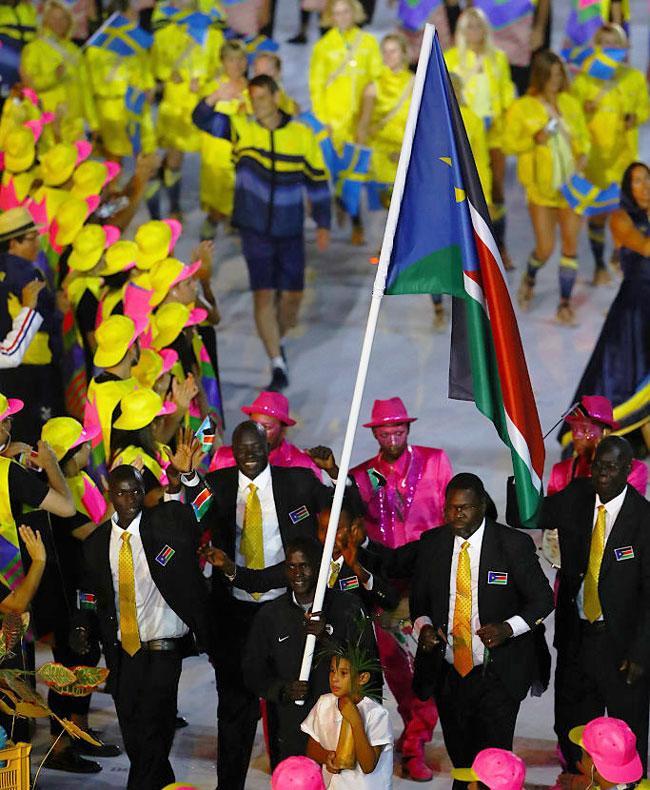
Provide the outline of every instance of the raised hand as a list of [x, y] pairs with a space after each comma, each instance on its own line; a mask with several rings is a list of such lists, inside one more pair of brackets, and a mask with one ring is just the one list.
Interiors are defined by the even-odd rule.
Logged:
[[338, 479], [338, 468], [331, 448], [323, 446], [317, 446], [306, 450], [307, 453], [318, 467], [323, 470], [333, 479]]
[[166, 451], [171, 464], [177, 471], [183, 474], [188, 474], [199, 465], [203, 454], [200, 441], [195, 437], [191, 428], [180, 428], [177, 434], [176, 441], [176, 449], [174, 453], [168, 450]]

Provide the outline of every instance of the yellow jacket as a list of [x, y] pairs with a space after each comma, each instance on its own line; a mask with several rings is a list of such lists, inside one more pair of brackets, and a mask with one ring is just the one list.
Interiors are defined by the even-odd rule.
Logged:
[[515, 89], [510, 74], [510, 67], [505, 53], [499, 49], [494, 49], [492, 53], [482, 59], [482, 69], [477, 54], [468, 49], [462, 54], [457, 46], [445, 51], [445, 61], [449, 71], [457, 73], [463, 82], [463, 94], [468, 106], [480, 117], [490, 119], [485, 125], [488, 129], [488, 145], [492, 148], [501, 146], [505, 114], [515, 99]]
[[632, 114], [636, 115], [636, 125], [626, 131], [626, 139], [627, 145], [619, 165], [621, 172], [633, 161], [638, 160], [638, 127], [647, 121], [650, 113], [650, 100], [647, 82], [644, 74], [640, 71], [622, 63], [617, 70], [617, 81], [623, 98], [625, 114]]
[[334, 144], [340, 148], [346, 142], [354, 141], [362, 94], [367, 84], [378, 78], [382, 67], [379, 45], [374, 37], [355, 26], [343, 34], [336, 28], [331, 29], [314, 45], [309, 72], [309, 86], [313, 112], [321, 122], [331, 127]]
[[163, 98], [159, 108], [157, 128], [161, 145], [183, 151], [194, 151], [199, 149], [199, 137], [191, 119], [192, 112], [202, 96], [205, 83], [218, 72], [220, 65], [220, 50], [224, 39], [220, 30], [209, 28], [204, 45], [197, 44], [187, 33], [184, 27], [172, 22], [155, 32], [152, 53], [153, 72], [156, 79], [164, 84]]
[[26, 2], [20, 2], [14, 7], [7, 5], [0, 5], [0, 35], [9, 37], [22, 42], [28, 42], [34, 39], [37, 23], [37, 12], [35, 7], [32, 3]]
[[[578, 101], [583, 109], [590, 136], [591, 145], [585, 175], [590, 181], [602, 188], [606, 187], [612, 182], [619, 182], [622, 174], [619, 167], [621, 147], [621, 141], [626, 139], [624, 119], [625, 113], [625, 102], [616, 78], [608, 81], [600, 80], [579, 72], [571, 85], [571, 93]], [[597, 105], [594, 112], [586, 112], [585, 105], [589, 101]]]
[[388, 66], [383, 66], [379, 76], [375, 83], [376, 97], [370, 124], [368, 144], [372, 149], [372, 179], [384, 184], [393, 184], [397, 167], [397, 158], [400, 152], [410, 103], [413, 83], [413, 75], [407, 68], [395, 74]]
[[24, 81], [35, 90], [40, 99], [45, 112], [57, 112], [61, 115], [60, 136], [62, 141], [72, 142], [84, 136], [84, 120], [93, 131], [97, 128], [97, 118], [85, 61], [79, 48], [69, 40], [56, 38], [50, 31], [42, 29], [34, 40], [24, 47], [21, 57], [21, 71]]
[[475, 161], [481, 185], [487, 205], [492, 203], [492, 172], [490, 166], [489, 151], [484, 121], [467, 105], [462, 105], [460, 109], [470, 145]]
[[144, 91], [151, 90], [156, 86], [152, 71], [150, 54], [146, 51], [123, 57], [109, 50], [99, 47], [89, 47], [86, 53], [87, 66], [93, 93], [96, 98], [109, 98], [124, 97], [129, 86]]
[[[536, 96], [528, 94], [514, 101], [507, 113], [504, 129], [503, 142], [504, 153], [518, 155], [518, 178], [527, 191], [529, 201], [543, 205], [556, 205], [560, 194], [554, 186], [553, 154], [550, 140], [542, 144], [536, 144], [534, 136], [548, 124], [550, 116], [545, 104]], [[581, 107], [577, 100], [567, 92], [561, 92], [557, 98], [558, 109], [568, 136], [574, 159], [589, 152], [590, 146], [589, 134]]]

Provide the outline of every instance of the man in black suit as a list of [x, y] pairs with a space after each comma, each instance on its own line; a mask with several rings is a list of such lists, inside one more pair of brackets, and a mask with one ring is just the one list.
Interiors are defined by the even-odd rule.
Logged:
[[[205, 481], [211, 501], [202, 521], [210, 530], [213, 549], [209, 559], [220, 571], [212, 575], [212, 607], [219, 637], [215, 662], [218, 697], [218, 746], [217, 769], [219, 790], [243, 790], [259, 715], [259, 698], [247, 688], [241, 670], [243, 651], [253, 618], [264, 604], [284, 594], [286, 583], [284, 571], [285, 547], [291, 538], [300, 535], [316, 536], [318, 511], [330, 505], [333, 489], [323, 485], [309, 469], [272, 467], [268, 464], [268, 445], [264, 428], [249, 420], [238, 425], [233, 432], [232, 445], [236, 466], [207, 473]], [[172, 463], [183, 476], [190, 502], [202, 497], [200, 477], [191, 470], [197, 460], [186, 435], [177, 447]], [[266, 585], [256, 585], [256, 575], [266, 578]]]
[[423, 533], [420, 539], [395, 550], [371, 543], [363, 557], [376, 553], [382, 558], [381, 565], [389, 578], [412, 577], [410, 610], [415, 632], [419, 634], [413, 688], [421, 699], [435, 697], [446, 747], [454, 767], [470, 765], [478, 752], [487, 747], [511, 749], [519, 707], [536, 677], [538, 646], [534, 632], [553, 609], [552, 590], [540, 567], [531, 538], [485, 517], [487, 495], [478, 476], [464, 472], [453, 477], [446, 488], [445, 524]]
[[[311, 632], [319, 641], [316, 652], [334, 642], [340, 645], [358, 641], [371, 656], [377, 657], [377, 649], [371, 625], [358, 598], [337, 589], [326, 590], [322, 611], [312, 618], [312, 609], [323, 548], [314, 538], [298, 537], [289, 541], [285, 566], [287, 589], [284, 595], [263, 607], [254, 619], [248, 637], [243, 663], [243, 673], [249, 688], [259, 696], [267, 700], [268, 731], [272, 769], [288, 756], [305, 755], [308, 737], [300, 728], [300, 724], [321, 695], [329, 692], [329, 662], [316, 658], [308, 681], [299, 680], [306, 635]], [[377, 673], [373, 685], [381, 687], [381, 673]], [[303, 706], [296, 705], [296, 700], [303, 700]]]
[[541, 518], [542, 528], [558, 529], [561, 565], [555, 625], [555, 645], [558, 652], [555, 682], [555, 729], [570, 772], [576, 773], [581, 750], [568, 739], [570, 729], [605, 714], [624, 719], [637, 736], [637, 745], [645, 770], [647, 766], [650, 648], [650, 503], [627, 483], [633, 456], [629, 443], [620, 436], [608, 436], [599, 444], [592, 467], [592, 477], [575, 479], [568, 487], [545, 500]]
[[[175, 780], [169, 758], [175, 728], [177, 693], [183, 657], [195, 651], [192, 636], [200, 649], [212, 654], [214, 644], [212, 622], [209, 610], [209, 593], [198, 564], [197, 551], [200, 534], [191, 508], [178, 502], [167, 502], [143, 511], [144, 484], [141, 474], [133, 466], [116, 467], [109, 475], [109, 496], [115, 510], [113, 517], [99, 526], [83, 545], [84, 575], [79, 599], [85, 607], [95, 606], [101, 640], [110, 674], [109, 681], [130, 766], [127, 788], [131, 790], [158, 790]], [[89, 612], [86, 608], [79, 613], [79, 623], [73, 635], [74, 649], [83, 654], [88, 648]]]

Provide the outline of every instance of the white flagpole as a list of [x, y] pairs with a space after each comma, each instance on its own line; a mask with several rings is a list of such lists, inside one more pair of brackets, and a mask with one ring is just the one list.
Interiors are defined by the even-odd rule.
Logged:
[[[350, 462], [351, 455], [377, 322], [393, 245], [394, 236], [398, 219], [421, 101], [428, 63], [430, 58], [435, 30], [434, 25], [426, 24], [416, 73], [413, 86], [413, 91], [391, 201], [388, 212], [379, 261], [373, 288], [371, 303], [364, 337], [339, 468], [339, 472], [332, 504], [312, 611], [321, 612], [330, 572], [330, 564]], [[316, 639], [313, 635], [307, 635], [300, 673], [300, 681], [308, 680], [311, 668]], [[296, 704], [304, 704], [301, 699]]]
[[82, 51], [93, 45], [94, 39], [100, 35], [118, 16], [120, 16], [119, 12], [113, 12], [106, 20], [92, 35], [81, 47]]

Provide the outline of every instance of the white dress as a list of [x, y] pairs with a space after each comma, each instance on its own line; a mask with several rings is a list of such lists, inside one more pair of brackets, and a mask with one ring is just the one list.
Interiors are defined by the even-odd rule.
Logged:
[[[383, 706], [365, 696], [357, 705], [363, 721], [366, 734], [371, 746], [384, 746], [374, 771], [365, 775], [359, 765], [353, 770], [344, 770], [339, 774], [330, 774], [323, 766], [323, 777], [326, 787], [330, 790], [390, 790], [392, 786], [393, 764], [393, 737], [388, 712]], [[337, 744], [342, 721], [342, 716], [338, 708], [338, 699], [330, 693], [321, 696], [301, 725], [301, 729], [328, 751], [335, 751]]]

